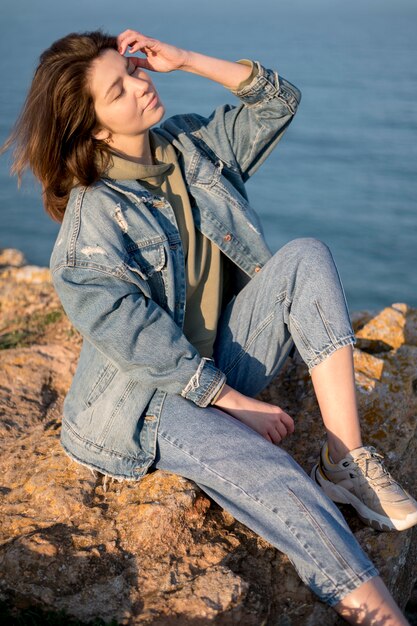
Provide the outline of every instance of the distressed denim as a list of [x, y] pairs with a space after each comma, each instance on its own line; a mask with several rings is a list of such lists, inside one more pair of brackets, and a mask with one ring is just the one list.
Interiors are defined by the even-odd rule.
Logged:
[[[77, 369], [64, 403], [61, 443], [71, 458], [105, 474], [119, 478], [138, 480], [145, 475], [155, 456], [158, 420], [167, 393], [175, 394], [199, 407], [207, 407], [227, 378], [214, 359], [203, 358], [183, 333], [186, 302], [185, 252], [173, 209], [164, 198], [152, 194], [135, 180], [118, 181], [103, 177], [89, 188], [77, 185], [72, 191], [50, 260], [51, 277], [66, 314], [84, 338]], [[230, 262], [231, 283], [236, 295], [261, 269], [272, 255], [265, 239], [259, 217], [248, 201], [245, 185], [278, 143], [294, 117], [300, 98], [300, 91], [288, 81], [256, 62], [258, 73], [249, 84], [234, 93], [240, 100], [237, 106], [228, 104], [218, 107], [208, 118], [194, 113], [170, 117], [153, 131], [164, 136], [175, 148], [183, 177], [189, 191], [195, 227], [215, 243]], [[278, 212], [281, 198], [278, 189], [276, 196]]]
[[[179, 474], [195, 482], [218, 504], [289, 557], [301, 578], [321, 600], [332, 606], [339, 602], [344, 596], [378, 573], [354, 537], [337, 507], [310, 478], [288, 453], [227, 413], [214, 407], [200, 408], [176, 394], [167, 394], [162, 407], [158, 429], [156, 458], [150, 470], [160, 469]], [[227, 377], [227, 383], [245, 395], [254, 396], [267, 386], [282, 366], [294, 343], [310, 370], [337, 349], [354, 342], [343, 290], [330, 252], [325, 245], [315, 239], [299, 239], [291, 242], [276, 253], [250, 282], [230, 303], [221, 317], [215, 344], [215, 361]]]

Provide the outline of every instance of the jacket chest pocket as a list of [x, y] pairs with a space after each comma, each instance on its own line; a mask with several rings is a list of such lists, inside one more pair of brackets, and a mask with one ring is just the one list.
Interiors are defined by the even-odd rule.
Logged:
[[165, 308], [167, 301], [166, 288], [165, 284], [167, 271], [167, 252], [162, 242], [160, 241], [153, 243], [137, 244], [129, 250], [129, 265], [130, 269], [137, 273], [146, 282], [151, 294], [152, 299], [156, 301], [161, 306]]
[[189, 175], [190, 183], [197, 186], [206, 187], [210, 187], [217, 184], [222, 174], [223, 163], [216, 156], [214, 162], [197, 153], [194, 158]]

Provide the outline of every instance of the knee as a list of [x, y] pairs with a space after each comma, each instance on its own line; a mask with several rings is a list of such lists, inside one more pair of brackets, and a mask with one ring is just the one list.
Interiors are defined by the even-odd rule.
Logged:
[[294, 259], [297, 263], [304, 262], [310, 266], [314, 264], [322, 265], [324, 263], [333, 262], [333, 258], [330, 249], [325, 243], [318, 239], [310, 237], [293, 239], [284, 246], [282, 250], [286, 250]]
[[318, 239], [311, 237], [303, 237], [294, 239], [287, 243], [285, 247], [287, 247], [302, 254], [328, 254], [330, 251], [328, 247], [325, 243]]

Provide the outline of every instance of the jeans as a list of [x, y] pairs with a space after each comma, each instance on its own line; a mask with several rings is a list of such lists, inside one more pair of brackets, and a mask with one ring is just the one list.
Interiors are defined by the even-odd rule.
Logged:
[[[230, 415], [212, 406], [202, 408], [176, 394], [168, 394], [163, 405], [157, 436], [157, 455], [150, 470], [159, 469], [178, 474], [193, 481], [225, 510], [288, 556], [301, 578], [321, 600], [332, 606], [339, 602], [344, 596], [379, 573], [359, 545], [337, 507], [310, 478], [288, 453]], [[275, 253], [262, 269], [226, 307], [219, 321], [213, 356], [216, 364], [227, 376], [227, 384], [248, 396], [254, 397], [270, 383], [280, 369], [294, 344], [310, 370], [339, 347], [355, 343], [342, 286], [331, 253], [325, 245], [315, 239], [296, 239]]]

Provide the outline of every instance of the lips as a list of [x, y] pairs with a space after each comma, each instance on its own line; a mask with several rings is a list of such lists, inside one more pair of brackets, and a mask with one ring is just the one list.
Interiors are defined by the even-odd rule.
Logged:
[[158, 100], [158, 96], [155, 94], [153, 94], [151, 98], [148, 102], [146, 106], [144, 108], [145, 110], [149, 108], [153, 108], [156, 104]]

